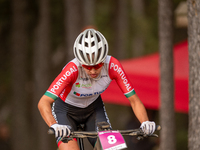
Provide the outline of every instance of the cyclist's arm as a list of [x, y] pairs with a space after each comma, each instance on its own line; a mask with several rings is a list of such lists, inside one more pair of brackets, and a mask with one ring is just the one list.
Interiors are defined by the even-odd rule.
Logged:
[[130, 102], [132, 109], [134, 112], [136, 116], [140, 122], [141, 123], [149, 120], [147, 114], [146, 110], [143, 104], [137, 95], [138, 94], [135, 94], [133, 95], [128, 98]]
[[51, 105], [54, 101], [55, 100], [45, 95], [43, 95], [40, 100], [38, 104], [38, 108], [42, 117], [46, 123], [49, 127], [54, 124], [57, 123], [52, 114]]
[[60, 74], [56, 77], [49, 87], [45, 94], [45, 95], [50, 97], [55, 100], [59, 97], [64, 101], [64, 100], [67, 96], [71, 90], [72, 85], [73, 85], [76, 80], [78, 76], [78, 69], [76, 64], [72, 62], [69, 62], [63, 69]]
[[125, 95], [129, 100], [132, 108], [136, 116], [141, 123], [145, 121], [148, 121], [148, 118], [146, 110], [143, 104], [135, 92], [132, 85], [129, 80], [122, 66], [118, 60], [113, 57], [112, 56], [110, 61], [109, 68], [109, 74], [111, 79], [115, 79], [117, 83]]
[[[57, 123], [52, 114], [51, 105], [59, 96], [61, 99], [65, 99], [65, 98], [70, 91], [73, 83], [75, 82], [78, 76], [78, 69], [76, 65], [72, 62], [69, 62], [64, 68], [61, 73], [57, 76], [48, 89], [44, 95], [43, 95], [38, 104], [38, 108], [40, 112], [42, 117], [46, 123], [49, 127], [54, 124]], [[61, 95], [59, 94], [64, 91], [65, 92]]]

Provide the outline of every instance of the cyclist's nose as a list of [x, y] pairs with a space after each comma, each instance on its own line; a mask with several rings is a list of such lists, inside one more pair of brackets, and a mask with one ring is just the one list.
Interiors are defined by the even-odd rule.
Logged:
[[93, 67], [90, 71], [92, 73], [96, 73], [96, 71]]

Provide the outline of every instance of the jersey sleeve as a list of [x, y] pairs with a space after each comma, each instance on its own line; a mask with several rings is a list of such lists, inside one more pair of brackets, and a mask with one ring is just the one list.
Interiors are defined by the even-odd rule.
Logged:
[[45, 94], [44, 95], [48, 96], [56, 100], [58, 96], [59, 97], [62, 99], [66, 99], [65, 98], [71, 90], [72, 86], [75, 82], [78, 76], [78, 69], [76, 65], [72, 62], [69, 62], [63, 69], [60, 74], [56, 77], [49, 87]]
[[109, 75], [112, 80], [114, 79], [115, 80], [122, 91], [127, 98], [135, 94], [135, 91], [123, 68], [121, 64], [116, 58], [112, 57], [111, 58], [109, 64], [109, 69], [108, 67], [109, 73]]

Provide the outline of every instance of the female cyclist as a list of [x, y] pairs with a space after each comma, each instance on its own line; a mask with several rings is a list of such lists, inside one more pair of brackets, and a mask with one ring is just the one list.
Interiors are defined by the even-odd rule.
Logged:
[[[93, 29], [87, 29], [79, 35], [75, 41], [73, 49], [75, 58], [69, 62], [55, 79], [40, 100], [38, 104], [38, 108], [43, 118], [47, 125], [55, 130], [55, 135], [57, 139], [58, 146], [60, 150], [79, 150], [76, 140], [72, 140], [67, 143], [61, 142], [62, 138], [69, 135], [71, 131], [77, 130], [77, 125], [81, 124], [85, 124], [85, 131], [98, 131], [97, 123], [104, 121], [110, 123], [103, 104], [100, 94], [104, 92], [112, 80], [116, 80], [117, 83], [126, 97], [127, 97], [130, 102], [133, 111], [141, 124], [141, 127], [146, 134], [152, 134], [155, 130], [155, 123], [150, 121], [149, 120], [143, 103], [141, 102], [120, 63], [116, 58], [108, 55], [108, 44], [104, 36], [100, 32]], [[97, 139], [89, 139], [90, 143], [94, 146]]]

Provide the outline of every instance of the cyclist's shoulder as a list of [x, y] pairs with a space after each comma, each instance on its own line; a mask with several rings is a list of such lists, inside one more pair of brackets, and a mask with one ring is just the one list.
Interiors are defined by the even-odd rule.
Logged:
[[75, 58], [73, 59], [68, 63], [72, 63], [78, 67], [82, 65], [81, 64], [78, 60], [79, 59]]
[[109, 56], [108, 60], [107, 58], [109, 66], [110, 69], [116, 65], [117, 66], [118, 66], [122, 67], [120, 61], [116, 58], [112, 56]]
[[75, 74], [75, 78], [77, 76], [79, 71], [78, 68], [78, 64], [74, 59], [70, 61], [69, 61], [63, 68], [61, 72], [58, 76], [62, 76], [61, 77], [66, 75], [68, 77], [73, 76], [73, 78]]
[[77, 68], [81, 65], [80, 64], [76, 58], [74, 58], [74, 59], [70, 61], [64, 66], [62, 70], [71, 69], [69, 68], [79, 69]]
[[110, 55], [107, 55], [107, 56], [104, 62], [109, 64], [113, 62], [115, 63], [119, 63], [119, 60], [114, 57]]

